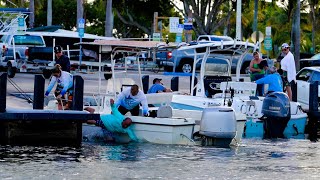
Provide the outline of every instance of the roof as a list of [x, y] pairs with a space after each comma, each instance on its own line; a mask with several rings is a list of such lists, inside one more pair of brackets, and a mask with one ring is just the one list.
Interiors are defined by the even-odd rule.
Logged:
[[153, 49], [170, 48], [175, 48], [178, 46], [172, 43], [167, 44], [163, 42], [149, 41], [131, 41], [113, 40], [96, 40], [93, 42], [89, 42], [75, 43], [78, 45], [82, 44], [83, 45], [88, 45], [107, 46], [112, 46], [128, 48], [148, 49]]
[[255, 45], [252, 43], [241, 41], [221, 41], [223, 42], [217, 41], [213, 41], [209, 43], [203, 43], [195, 45], [190, 46], [186, 46], [179, 48], [179, 49], [183, 50], [199, 48], [211, 47], [226, 46], [234, 45], [237, 46], [250, 47], [255, 48]]
[[304, 69], [309, 69], [315, 71], [320, 72], [320, 66], [313, 66], [311, 67], [306, 67], [302, 68], [299, 72]]

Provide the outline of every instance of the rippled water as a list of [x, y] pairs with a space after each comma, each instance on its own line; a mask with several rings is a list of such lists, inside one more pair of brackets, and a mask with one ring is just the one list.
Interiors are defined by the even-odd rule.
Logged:
[[0, 179], [116, 179], [129, 179], [133, 178], [142, 179], [320, 179], [320, 143], [313, 143], [307, 140], [298, 140], [294, 139], [270, 141], [271, 140], [263, 140], [245, 139], [240, 147], [228, 149], [207, 147], [191, 146], [158, 145], [152, 144], [127, 144], [123, 145], [115, 144], [101, 144], [83, 143], [82, 148], [58, 147], [34, 147], [26, 146], [22, 147], [0, 146]]

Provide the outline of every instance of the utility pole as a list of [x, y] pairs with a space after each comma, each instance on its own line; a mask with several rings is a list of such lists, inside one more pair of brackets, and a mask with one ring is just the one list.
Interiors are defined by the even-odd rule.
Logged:
[[240, 41], [242, 39], [241, 34], [241, 23], [242, 9], [241, 11], [242, 7], [241, 8], [242, 4], [242, 0], [237, 0], [236, 16], [236, 40]]
[[52, 24], [52, 0], [47, 0], [47, 26], [51, 26]]
[[35, 14], [35, 9], [34, 0], [30, 0], [29, 9], [31, 12], [29, 16], [29, 28], [33, 28], [34, 26], [35, 17], [34, 12]]
[[79, 27], [78, 20], [83, 18], [83, 0], [77, 0], [77, 20], [76, 18], [77, 23], [77, 27]]
[[[258, 21], [257, 23], [258, 5], [258, 0], [254, 0], [254, 13], [253, 28], [253, 32], [256, 32], [256, 41], [259, 41], [260, 43], [259, 39], [259, 35], [257, 27]], [[253, 43], [258, 43], [256, 42], [255, 42]]]

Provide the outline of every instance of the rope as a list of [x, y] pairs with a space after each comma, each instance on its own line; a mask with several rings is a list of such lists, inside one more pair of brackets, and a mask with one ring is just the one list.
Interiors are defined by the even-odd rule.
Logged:
[[29, 104], [30, 103], [33, 103], [33, 100], [19, 87], [11, 78], [7, 78], [10, 83], [23, 97], [23, 99], [27, 100]]

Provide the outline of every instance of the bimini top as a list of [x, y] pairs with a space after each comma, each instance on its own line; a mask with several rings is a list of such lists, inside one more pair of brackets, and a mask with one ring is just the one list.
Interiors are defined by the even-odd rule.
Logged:
[[173, 48], [177, 48], [177, 45], [176, 45], [172, 43], [167, 44], [163, 42], [149, 41], [131, 41], [113, 40], [96, 40], [92, 42], [88, 42], [76, 43], [76, 45], [80, 45], [80, 44], [84, 45], [88, 45], [107, 46], [117, 47], [128, 48], [133, 48], [149, 50], [152, 49]]

